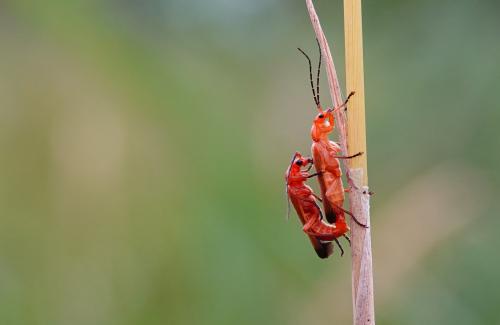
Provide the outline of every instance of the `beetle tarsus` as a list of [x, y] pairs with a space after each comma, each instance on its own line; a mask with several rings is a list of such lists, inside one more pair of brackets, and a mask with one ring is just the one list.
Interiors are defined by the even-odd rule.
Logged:
[[342, 236], [348, 241], [349, 245], [350, 246], [351, 246], [351, 242], [350, 238], [346, 235]]
[[341, 251], [341, 256], [345, 255], [344, 254], [344, 251], [342, 246], [338, 240], [338, 239], [335, 238], [334, 240], [337, 244], [339, 247]]

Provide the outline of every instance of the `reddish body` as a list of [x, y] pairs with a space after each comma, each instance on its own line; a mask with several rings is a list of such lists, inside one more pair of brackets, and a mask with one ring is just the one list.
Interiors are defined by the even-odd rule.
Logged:
[[[343, 209], [343, 205], [345, 196], [339, 159], [349, 159], [361, 155], [361, 152], [351, 156], [338, 156], [341, 149], [337, 143], [329, 140], [328, 135], [334, 128], [334, 112], [345, 107], [349, 99], [355, 92], [350, 93], [345, 102], [337, 108], [324, 111], [321, 106], [319, 96], [319, 78], [321, 62], [321, 50], [319, 61], [315, 92], [312, 76], [312, 67], [310, 57], [301, 48], [297, 49], [306, 57], [309, 63], [309, 74], [313, 97], [319, 112], [314, 120], [311, 132], [313, 142], [311, 150], [317, 173], [312, 175], [308, 173], [313, 163], [313, 159], [301, 156], [297, 151], [294, 156], [286, 174], [287, 194], [295, 209], [303, 225], [303, 230], [308, 236], [319, 257], [324, 258], [329, 256], [333, 250], [332, 240], [337, 243], [343, 255], [343, 250], [338, 240], [342, 235], [350, 242], [346, 234], [350, 229], [345, 220], [345, 213], [349, 214], [356, 223], [364, 227], [349, 211]], [[321, 201], [305, 183], [307, 179], [314, 176], [318, 176], [326, 219], [330, 224], [324, 222], [322, 213], [316, 199]], [[301, 169], [310, 166], [306, 171]]]
[[306, 171], [301, 169], [307, 167], [312, 163], [312, 159], [300, 156], [300, 153], [296, 153], [287, 172], [287, 190], [288, 196], [294, 207], [303, 225], [303, 230], [309, 237], [313, 246], [320, 257], [324, 258], [331, 254], [333, 248], [329, 242], [335, 240], [339, 237], [344, 235], [349, 229], [345, 221], [329, 225], [322, 221], [322, 213], [312, 189], [306, 183], [307, 179], [316, 175], [311, 175]]
[[328, 134], [332, 132], [334, 128], [334, 119], [332, 110], [326, 110], [319, 113], [314, 120], [311, 132], [311, 136], [313, 141], [311, 149], [315, 167], [317, 171], [322, 171], [318, 177], [318, 181], [320, 185], [325, 214], [328, 222], [338, 224], [347, 231], [350, 230], [345, 221], [343, 205], [345, 197], [343, 184], [341, 179], [342, 173], [340, 167], [338, 154], [341, 150], [339, 145], [328, 138]]
[[[341, 178], [342, 174], [339, 163], [339, 158], [346, 159], [356, 157], [362, 153], [346, 157], [337, 156], [341, 150], [338, 144], [328, 139], [328, 134], [332, 132], [334, 128], [334, 117], [333, 112], [346, 106], [348, 100], [354, 93], [349, 94], [345, 102], [340, 106], [334, 109], [323, 110], [320, 103], [319, 92], [319, 79], [321, 63], [321, 48], [320, 53], [316, 84], [316, 90], [315, 92], [312, 76], [312, 67], [310, 57], [299, 48], [297, 49], [308, 59], [310, 82], [314, 101], [319, 112], [314, 120], [311, 131], [311, 135], [313, 142], [311, 149], [315, 167], [319, 173], [318, 180], [320, 185], [324, 208], [327, 221], [338, 226], [346, 231], [350, 230], [345, 221], [345, 214], [346, 210], [343, 209], [344, 197], [345, 199], [343, 184]], [[318, 41], [318, 49], [320, 47]]]

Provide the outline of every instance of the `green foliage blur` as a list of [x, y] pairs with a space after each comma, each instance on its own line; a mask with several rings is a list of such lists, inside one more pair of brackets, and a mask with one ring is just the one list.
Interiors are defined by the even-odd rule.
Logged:
[[[309, 128], [314, 113], [305, 60], [295, 49], [302, 46], [317, 60], [316, 44], [303, 1], [269, 0], [246, 1], [90, 0], [0, 1], [0, 324], [348, 324], [351, 313], [349, 256], [318, 260], [308, 243], [293, 212], [290, 221], [285, 221], [284, 173], [293, 151], [310, 152]], [[500, 84], [499, 1], [380, 1], [364, 2], [365, 73], [370, 184], [376, 195], [371, 199], [377, 319], [379, 324], [500, 324], [498, 278], [499, 215], [500, 115], [497, 94]], [[316, 5], [343, 81], [344, 63], [342, 1], [317, 0]], [[321, 91], [323, 104], [331, 104], [324, 78]]]

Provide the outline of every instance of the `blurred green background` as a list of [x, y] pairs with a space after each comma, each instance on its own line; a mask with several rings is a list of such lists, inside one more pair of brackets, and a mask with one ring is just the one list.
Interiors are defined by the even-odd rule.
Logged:
[[[302, 232], [295, 216], [285, 222], [284, 173], [293, 151], [310, 152], [309, 128], [314, 112], [304, 58], [295, 50], [298, 45], [317, 57], [315, 42], [303, 1], [267, 0], [245, 1], [91, 0], [3, 1], [0, 9], [0, 324], [350, 324], [351, 313], [349, 257], [318, 260]], [[371, 201], [377, 319], [379, 324], [499, 324], [499, 216], [500, 112], [496, 94], [500, 86], [499, 1], [380, 1], [364, 2], [364, 25], [369, 169], [371, 189], [377, 193]], [[342, 80], [344, 68], [342, 2], [319, 0], [315, 2]], [[323, 78], [322, 103], [330, 105]]]

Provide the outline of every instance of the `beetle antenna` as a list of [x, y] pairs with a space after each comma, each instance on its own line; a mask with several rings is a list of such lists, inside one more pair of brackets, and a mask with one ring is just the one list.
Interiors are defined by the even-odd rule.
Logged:
[[297, 48], [307, 59], [309, 64], [309, 68], [310, 82], [313, 95], [313, 98], [318, 108], [319, 108], [319, 102], [317, 96], [316, 98], [316, 93], [314, 87], [314, 85], [312, 77], [312, 66], [311, 61], [309, 57], [301, 48]]
[[316, 85], [317, 87], [316, 91], [317, 101], [316, 101], [318, 108], [320, 105], [320, 93], [319, 89], [320, 85], [320, 71], [322, 60], [322, 53], [320, 44], [318, 39], [316, 37], [317, 45], [318, 43], [319, 55], [319, 60], [317, 74], [317, 78]]

